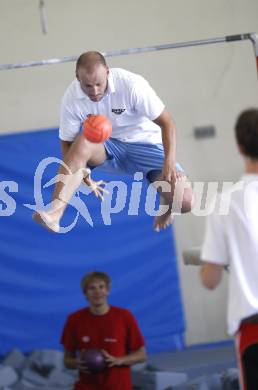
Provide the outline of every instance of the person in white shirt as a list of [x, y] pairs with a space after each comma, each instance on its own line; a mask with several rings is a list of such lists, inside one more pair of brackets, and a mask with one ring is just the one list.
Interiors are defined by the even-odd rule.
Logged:
[[243, 389], [258, 390], [258, 108], [244, 110], [238, 117], [235, 128], [236, 138], [239, 150], [244, 160], [244, 174], [240, 180], [217, 198], [214, 212], [208, 216], [205, 237], [201, 254], [203, 264], [201, 268], [201, 278], [203, 285], [209, 289], [213, 289], [219, 285], [225, 266], [229, 268], [228, 314], [227, 312], [228, 333], [235, 336], [241, 383]]
[[[59, 138], [60, 136], [63, 159], [68, 169], [61, 164], [59, 174], [63, 176], [63, 180], [56, 182], [52, 206], [47, 212], [38, 210], [33, 214], [33, 219], [47, 228], [55, 232], [60, 231], [60, 220], [72, 195], [78, 188], [82, 180], [93, 188], [96, 196], [102, 198], [103, 188], [100, 183], [93, 181], [86, 167], [94, 168], [98, 167], [102, 170], [116, 173], [121, 172], [132, 174], [139, 172], [156, 186], [161, 196], [161, 203], [167, 209], [155, 217], [154, 228], [158, 231], [171, 224], [173, 209], [183, 213], [190, 211], [192, 206], [192, 189], [187, 177], [181, 167], [176, 161], [176, 127], [174, 121], [162, 102], [146, 80], [141, 76], [122, 69], [115, 68], [109, 69], [103, 56], [99, 52], [84, 52], [78, 59], [76, 65], [76, 78], [67, 89], [62, 100]], [[83, 123], [88, 115], [105, 115], [112, 123], [112, 138], [103, 143], [92, 143], [87, 140], [80, 131]], [[165, 188], [159, 181], [163, 181], [170, 184]]]

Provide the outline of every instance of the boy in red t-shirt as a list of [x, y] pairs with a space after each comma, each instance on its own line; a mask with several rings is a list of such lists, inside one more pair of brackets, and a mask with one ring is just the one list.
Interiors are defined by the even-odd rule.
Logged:
[[[85, 275], [81, 282], [81, 286], [90, 306], [73, 313], [69, 316], [65, 324], [62, 336], [61, 341], [65, 348], [64, 357], [64, 363], [67, 368], [79, 369], [81, 375], [75, 385], [74, 390], [132, 390], [130, 370], [130, 366], [137, 363], [145, 361], [146, 357], [144, 345], [144, 340], [136, 321], [133, 315], [127, 310], [109, 305], [107, 299], [110, 289], [110, 279], [108, 275], [102, 272], [92, 272]], [[98, 373], [90, 373], [85, 365], [83, 365], [80, 359], [80, 353], [82, 350], [96, 348], [102, 350], [105, 356], [107, 367], [102, 371]]]

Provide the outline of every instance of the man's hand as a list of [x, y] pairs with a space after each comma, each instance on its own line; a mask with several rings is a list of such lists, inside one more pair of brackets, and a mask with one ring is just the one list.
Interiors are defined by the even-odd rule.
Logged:
[[162, 178], [166, 181], [170, 183], [174, 183], [179, 180], [184, 176], [184, 173], [179, 171], [177, 171], [176, 166], [170, 162], [164, 161], [164, 163], [162, 171]]
[[84, 350], [83, 349], [80, 351], [80, 355], [77, 358], [77, 369], [81, 372], [85, 374], [90, 374], [90, 371], [85, 363], [82, 358], [83, 354], [82, 356]]
[[84, 183], [91, 188], [97, 198], [99, 198], [102, 202], [104, 199], [103, 193], [107, 193], [109, 192], [102, 187], [107, 183], [102, 180], [98, 181], [94, 181], [89, 174], [88, 176], [84, 178]]
[[88, 368], [82, 361], [78, 360], [77, 367], [79, 370], [81, 372], [85, 374], [90, 374], [90, 372]]
[[109, 354], [107, 351], [103, 350], [102, 351], [105, 357], [105, 359], [107, 363], [108, 367], [116, 366], [120, 366], [123, 365], [123, 357], [115, 357]]

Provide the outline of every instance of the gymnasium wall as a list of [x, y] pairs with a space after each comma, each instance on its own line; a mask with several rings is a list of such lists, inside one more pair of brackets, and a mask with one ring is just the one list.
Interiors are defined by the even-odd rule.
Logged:
[[[118, 49], [187, 41], [247, 32], [258, 32], [258, 0], [159, 0], [133, 0], [129, 2], [117, 0], [102, 1], [68, 0], [46, 0], [49, 33], [43, 36], [40, 25], [37, 0], [0, 0], [0, 19], [1, 63], [12, 63], [77, 55], [86, 50], [108, 51]], [[178, 158], [193, 181], [235, 181], [240, 174], [243, 165], [235, 147], [232, 129], [237, 115], [244, 108], [257, 104], [257, 76], [252, 46], [249, 41], [179, 49], [113, 58], [108, 61], [111, 66], [123, 67], [141, 74], [147, 78], [164, 101], [176, 120], [178, 129]], [[0, 98], [1, 106], [0, 133], [18, 132], [58, 126], [60, 100], [65, 89], [74, 76], [74, 63], [63, 64], [0, 72]], [[177, 217], [174, 223], [186, 323], [186, 339], [188, 344], [226, 339], [225, 313], [227, 284], [226, 279], [217, 292], [208, 292], [199, 286], [198, 269], [182, 265], [181, 250], [201, 243], [203, 237], [205, 218], [193, 214]], [[216, 137], [203, 140], [193, 138], [193, 127], [215, 125]]]

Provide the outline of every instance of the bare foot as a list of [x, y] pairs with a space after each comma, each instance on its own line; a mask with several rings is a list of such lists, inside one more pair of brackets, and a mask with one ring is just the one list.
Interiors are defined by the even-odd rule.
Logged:
[[47, 229], [53, 232], [58, 233], [60, 230], [60, 226], [58, 222], [54, 220], [53, 216], [50, 215], [46, 212], [42, 211], [38, 211], [33, 213], [32, 218], [35, 221], [40, 224]]
[[154, 229], [157, 233], [158, 232], [163, 229], [167, 228], [169, 226], [173, 223], [173, 216], [170, 211], [167, 212], [161, 215], [155, 217], [154, 222]]

